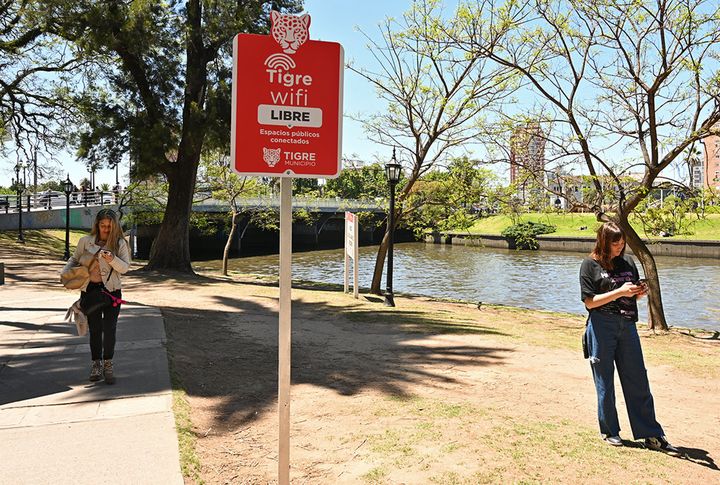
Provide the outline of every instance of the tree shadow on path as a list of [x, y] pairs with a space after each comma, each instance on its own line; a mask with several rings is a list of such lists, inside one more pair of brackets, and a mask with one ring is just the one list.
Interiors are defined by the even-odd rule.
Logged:
[[[425, 339], [432, 336], [446, 334], [499, 334], [499, 332], [462, 319], [453, 322], [446, 318], [436, 318], [415, 310], [374, 310], [365, 306], [351, 308], [294, 299], [293, 304], [292, 385], [309, 384], [333, 390], [342, 396], [351, 396], [371, 388], [392, 396], [407, 397], [406, 386], [420, 383], [432, 386], [445, 386], [459, 382], [452, 374], [461, 368], [501, 364], [509, 348], [465, 344], [462, 338], [453, 337], [451, 342]], [[187, 393], [195, 396], [221, 398], [216, 420], [228, 427], [239, 427], [268, 411], [277, 398], [277, 361], [278, 317], [272, 306], [278, 300], [268, 297], [268, 307], [254, 300], [217, 296], [213, 299], [222, 310], [163, 307], [173, 367]]]

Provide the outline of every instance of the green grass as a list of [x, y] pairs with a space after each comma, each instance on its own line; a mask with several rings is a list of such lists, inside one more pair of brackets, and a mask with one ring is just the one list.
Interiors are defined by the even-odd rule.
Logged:
[[[558, 229], [550, 236], [575, 237], [594, 237], [594, 231], [599, 225], [594, 214], [582, 213], [555, 214], [536, 213], [521, 214], [520, 221], [525, 222], [529, 221], [555, 225]], [[695, 221], [690, 228], [693, 234], [666, 238], [658, 238], [645, 235], [642, 225], [638, 220], [631, 221], [633, 226], [641, 236], [660, 240], [668, 239], [675, 240], [720, 240], [720, 214], [708, 214], [705, 219]], [[469, 233], [478, 234], [499, 235], [503, 229], [513, 224], [511, 218], [506, 215], [496, 215], [478, 220], [473, 227], [469, 229]], [[588, 230], [579, 230], [584, 226]]]
[[[367, 436], [371, 460], [377, 466], [363, 477], [366, 482], [381, 483], [392, 473], [402, 473], [403, 469], [427, 470], [430, 483], [449, 485], [492, 483], [548, 483], [548, 470], [563, 470], [564, 476], [577, 478], [579, 484], [621, 469], [628, 475], [631, 466], [652, 483], [667, 481], [667, 458], [659, 453], [648, 453], [638, 445], [620, 449], [608, 446], [600, 440], [596, 429], [570, 417], [542, 420], [530, 415], [516, 414], [513, 409], [484, 408], [474, 402], [448, 403], [442, 400], [412, 396], [393, 396], [378, 403], [375, 415], [386, 418], [395, 418], [388, 429]], [[463, 466], [464, 460], [474, 456], [484, 456], [476, 467], [474, 463]], [[455, 464], [452, 469], [447, 469], [448, 464]]]
[[363, 474], [362, 479], [366, 482], [372, 484], [377, 484], [384, 483], [384, 480], [387, 475], [387, 471], [381, 467], [375, 467], [364, 475]]
[[172, 390], [173, 404], [172, 404], [175, 421], [179, 452], [181, 470], [183, 475], [197, 485], [202, 485], [206, 482], [200, 476], [201, 465], [200, 460], [196, 452], [196, 436], [192, 428], [191, 413], [191, 408], [187, 399], [187, 395], [183, 387], [179, 377], [175, 371], [172, 364], [172, 358], [169, 362]]
[[[65, 231], [58, 229], [45, 229], [41, 230], [23, 230], [25, 244], [17, 242], [18, 235], [17, 231], [0, 231], [0, 245], [7, 249], [21, 251], [31, 251], [35, 256], [51, 259], [60, 259], [63, 257], [65, 245]], [[72, 253], [80, 238], [89, 233], [83, 230], [71, 230], [69, 233], [70, 252]]]

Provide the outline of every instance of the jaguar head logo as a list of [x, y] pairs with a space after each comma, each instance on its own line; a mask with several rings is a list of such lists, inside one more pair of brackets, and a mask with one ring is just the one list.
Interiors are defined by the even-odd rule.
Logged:
[[294, 54], [302, 44], [308, 40], [309, 33], [310, 17], [307, 13], [301, 16], [288, 15], [275, 11], [271, 11], [271, 16], [272, 24], [271, 33], [276, 42], [283, 48], [283, 52], [287, 54]]

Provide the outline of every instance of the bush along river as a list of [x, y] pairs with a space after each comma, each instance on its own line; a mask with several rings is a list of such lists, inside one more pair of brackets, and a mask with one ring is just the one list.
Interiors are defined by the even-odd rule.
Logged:
[[[542, 251], [525, 251], [419, 243], [395, 244], [393, 290], [398, 293], [406, 293], [520, 307], [533, 309], [584, 314], [584, 308], [580, 298], [578, 278], [580, 263], [585, 254], [577, 253]], [[720, 331], [720, 261], [704, 258], [656, 257], [668, 325]], [[335, 249], [297, 253], [293, 255], [293, 279], [343, 284], [343, 249]], [[229, 268], [231, 272], [278, 276], [278, 255], [230, 259]], [[359, 278], [361, 288], [369, 288], [378, 246], [360, 247]], [[647, 302], [643, 298], [639, 303], [641, 323], [647, 321]], [[220, 261], [206, 261], [197, 263], [198, 267], [219, 269]], [[641, 273], [643, 268], [635, 259]], [[382, 288], [386, 282], [384, 274]]]

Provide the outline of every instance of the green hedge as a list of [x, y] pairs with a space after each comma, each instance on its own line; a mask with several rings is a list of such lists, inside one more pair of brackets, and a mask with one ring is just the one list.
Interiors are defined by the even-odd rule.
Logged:
[[530, 222], [523, 222], [505, 228], [500, 235], [509, 239], [516, 249], [527, 249], [536, 250], [539, 246], [537, 240], [538, 235], [551, 233], [556, 231], [556, 226], [542, 223]]

